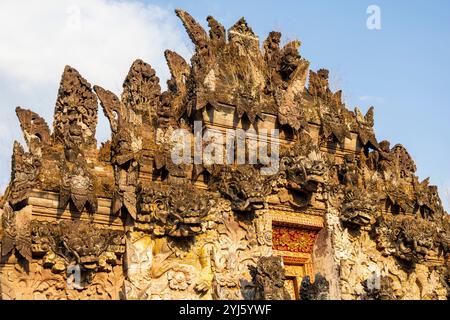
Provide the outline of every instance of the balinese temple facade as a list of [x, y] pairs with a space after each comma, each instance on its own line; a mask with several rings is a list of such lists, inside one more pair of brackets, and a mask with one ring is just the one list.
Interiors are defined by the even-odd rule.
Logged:
[[[14, 142], [10, 183], [0, 202], [1, 226], [0, 299], [448, 299], [450, 279], [450, 220], [442, 205], [436, 187], [418, 179], [413, 159], [402, 145], [391, 146], [388, 141], [378, 141], [374, 133], [374, 108], [363, 115], [358, 108], [350, 112], [341, 100], [341, 92], [330, 91], [327, 70], [309, 71], [309, 62], [299, 55], [300, 42], [292, 41], [280, 47], [281, 34], [273, 31], [262, 44], [243, 18], [227, 30], [211, 16], [207, 18], [210, 31], [205, 31], [187, 12], [176, 10], [196, 49], [189, 64], [176, 52], [166, 51], [165, 56], [172, 75], [163, 93], [158, 78], [151, 66], [140, 60], [135, 61], [125, 79], [121, 96], [88, 82], [72, 67], [65, 67], [58, 92], [52, 130], [37, 113], [18, 106], [16, 110], [26, 145]], [[278, 155], [277, 170], [267, 173], [268, 164], [258, 158], [256, 162], [239, 164], [221, 139], [201, 140], [208, 132], [219, 137], [237, 131], [257, 133], [244, 138], [244, 157], [250, 156], [264, 140], [268, 148], [266, 155]], [[174, 132], [182, 132], [181, 137], [192, 146], [188, 161], [173, 162]], [[95, 136], [99, 109], [108, 117], [112, 138], [98, 147]], [[199, 137], [204, 151], [212, 149], [214, 159], [232, 158], [232, 162], [194, 161]], [[231, 145], [238, 145], [236, 135]]]

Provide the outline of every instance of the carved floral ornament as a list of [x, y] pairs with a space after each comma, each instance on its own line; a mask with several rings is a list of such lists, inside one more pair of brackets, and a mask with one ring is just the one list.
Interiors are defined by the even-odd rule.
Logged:
[[317, 230], [308, 230], [296, 228], [281, 226], [273, 226], [273, 249], [280, 251], [296, 252], [301, 253], [312, 253], [317, 234]]
[[[126, 278], [131, 282], [137, 297], [205, 298], [286, 298], [281, 263], [272, 257], [272, 249], [311, 254], [317, 240], [317, 230], [294, 230], [273, 226], [267, 214], [275, 205], [294, 214], [314, 210], [332, 222], [324, 226], [334, 239], [349, 231], [356, 248], [368, 233], [377, 251], [372, 255], [382, 263], [384, 258], [421, 264], [436, 259], [444, 269], [443, 261], [448, 258], [450, 233], [448, 219], [435, 186], [429, 185], [429, 180], [419, 181], [411, 155], [400, 144], [391, 148], [389, 141], [377, 141], [374, 131], [374, 109], [370, 108], [364, 116], [359, 107], [350, 112], [342, 100], [342, 92], [329, 90], [328, 70], [309, 71], [309, 62], [299, 54], [300, 41], [292, 41], [281, 47], [281, 33], [271, 32], [260, 48], [259, 38], [243, 18], [227, 30], [212, 17], [207, 17], [209, 33], [185, 11], [177, 10], [177, 14], [194, 44], [195, 52], [190, 63], [173, 51], [166, 51], [165, 55], [171, 74], [166, 91], [162, 93], [156, 71], [142, 60], [135, 60], [126, 77], [120, 97], [98, 86], [93, 86], [71, 67], [66, 67], [62, 76], [56, 104], [52, 131], [40, 115], [23, 108], [16, 109], [27, 147], [14, 143], [10, 184], [2, 199], [2, 255], [7, 260], [16, 256], [27, 260], [55, 285], [67, 279], [67, 269], [77, 264], [86, 275], [85, 285], [77, 294], [84, 297], [108, 287], [116, 293]], [[233, 106], [234, 116], [245, 125], [259, 127], [267, 114], [276, 118], [275, 125], [288, 138], [280, 153], [279, 172], [267, 176], [260, 174], [260, 164], [209, 166], [185, 164], [177, 166], [169, 161], [170, 132], [182, 128], [194, 133], [194, 122], [200, 118], [205, 108], [218, 109], [219, 104]], [[99, 103], [110, 124], [112, 138], [98, 149], [95, 137]], [[348, 141], [359, 140], [356, 150], [344, 149]], [[7, 285], [17, 282], [25, 274], [13, 273]], [[47, 222], [38, 222], [38, 215], [45, 216]], [[4, 283], [1, 265], [0, 278]]]

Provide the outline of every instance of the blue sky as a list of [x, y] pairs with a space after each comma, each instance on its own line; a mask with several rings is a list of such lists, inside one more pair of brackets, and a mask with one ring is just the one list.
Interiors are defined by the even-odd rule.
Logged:
[[[221, 1], [201, 0], [197, 1], [147, 1], [171, 8], [179, 7], [189, 12], [206, 27], [205, 19], [210, 13], [228, 28], [243, 15], [262, 41], [271, 30], [281, 31], [287, 40], [298, 39], [302, 42], [301, 55], [310, 61], [312, 69], [324, 67], [330, 70], [331, 83], [334, 87], [343, 89], [347, 107], [360, 106], [364, 111], [371, 105], [375, 105], [375, 127], [378, 140], [389, 139], [392, 146], [400, 142], [407, 148], [414, 159], [418, 168], [417, 174], [423, 179], [431, 175], [431, 183], [439, 185], [442, 199], [448, 202], [448, 197], [444, 189], [450, 187], [450, 39], [450, 0], [418, 1], [397, 0], [393, 1], [365, 0], [277, 1]], [[366, 28], [367, 6], [375, 4], [381, 8], [381, 30], [370, 30]]]
[[[9, 179], [10, 159], [13, 139], [23, 141], [13, 109], [18, 105], [33, 109], [45, 117], [50, 125], [60, 76], [65, 64], [69, 64], [76, 68], [93, 84], [98, 84], [118, 93], [128, 69], [134, 59], [141, 58], [154, 66], [163, 83], [169, 75], [163, 54], [164, 49], [173, 49], [188, 58], [194, 49], [172, 10], [179, 8], [187, 10], [206, 28], [206, 17], [211, 14], [228, 29], [243, 15], [262, 41], [272, 29], [282, 32], [285, 41], [298, 39], [302, 42], [301, 55], [310, 61], [312, 69], [329, 68], [332, 87], [343, 90], [346, 103], [351, 110], [357, 105], [364, 111], [371, 105], [375, 106], [375, 129], [379, 140], [388, 139], [392, 144], [401, 143], [407, 148], [415, 160], [420, 178], [431, 177], [431, 183], [439, 185], [441, 195], [449, 212], [450, 172], [450, 94], [448, 77], [450, 73], [450, 0], [410, 1], [353, 0], [277, 1], [230, 0], [226, 1], [201, 0], [189, 1], [144, 0], [140, 1], [102, 0], [49, 0], [37, 2], [21, 2], [13, 0], [1, 0], [0, 5], [0, 140], [0, 185], [3, 189]], [[368, 30], [366, 26], [368, 5], [378, 5], [381, 10], [381, 30]], [[105, 141], [109, 134], [105, 119], [99, 119], [98, 141]], [[82, 23], [78, 26], [69, 24], [74, 13], [80, 13]]]

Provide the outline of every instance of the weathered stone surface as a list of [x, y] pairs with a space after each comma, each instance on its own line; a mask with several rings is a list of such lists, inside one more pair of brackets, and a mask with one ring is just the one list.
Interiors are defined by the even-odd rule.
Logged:
[[256, 267], [252, 267], [251, 273], [255, 287], [255, 294], [254, 299], [259, 300], [289, 300], [290, 298], [289, 294], [284, 286], [284, 282], [285, 278], [282, 263], [282, 259], [279, 257], [261, 257], [258, 261]]
[[[402, 145], [391, 146], [388, 141], [378, 142], [374, 131], [374, 108], [370, 108], [365, 115], [357, 108], [350, 112], [344, 104], [341, 91], [330, 90], [327, 70], [310, 71], [308, 62], [299, 53], [300, 41], [292, 41], [281, 47], [282, 35], [273, 31], [262, 43], [243, 17], [228, 30], [211, 16], [207, 18], [209, 33], [185, 11], [177, 10], [177, 14], [194, 44], [195, 52], [189, 64], [179, 54], [168, 50], [165, 55], [171, 74], [167, 90], [162, 92], [157, 75], [150, 65], [141, 60], [134, 61], [125, 80], [120, 98], [110, 91], [90, 84], [72, 67], [65, 67], [58, 92], [52, 132], [39, 114], [20, 107], [16, 109], [27, 149], [15, 142], [13, 148], [11, 181], [0, 203], [1, 229], [0, 298], [5, 299], [397, 299], [447, 299], [449, 294], [450, 254], [450, 220], [443, 208], [436, 187], [429, 185], [429, 180], [419, 181], [413, 159]], [[171, 155], [174, 145], [171, 136], [176, 129], [184, 129], [183, 137], [190, 141], [196, 138], [194, 121], [202, 121], [202, 131], [224, 132], [228, 129], [279, 129], [279, 171], [262, 175], [263, 163], [243, 164], [173, 163]], [[98, 100], [110, 124], [112, 138], [97, 149], [96, 137]]]

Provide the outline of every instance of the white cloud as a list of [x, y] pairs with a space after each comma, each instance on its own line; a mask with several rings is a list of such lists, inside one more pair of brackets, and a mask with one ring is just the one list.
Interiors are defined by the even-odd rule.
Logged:
[[[0, 185], [4, 186], [9, 181], [9, 168], [13, 139], [21, 139], [21, 132], [13, 110], [18, 105], [34, 110], [43, 116], [51, 127], [53, 110], [60, 78], [65, 65], [70, 65], [75, 68], [92, 84], [98, 84], [117, 93], [121, 93], [121, 86], [131, 64], [135, 59], [140, 58], [149, 63], [155, 68], [163, 86], [169, 75], [163, 53], [165, 49], [175, 50], [185, 57], [189, 57], [188, 42], [180, 23], [173, 12], [164, 8], [135, 1], [103, 0], [55, 0], [33, 1], [1, 0], [0, 6]], [[109, 134], [105, 124], [101, 124], [98, 130], [98, 138], [105, 141]]]

